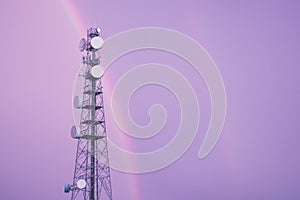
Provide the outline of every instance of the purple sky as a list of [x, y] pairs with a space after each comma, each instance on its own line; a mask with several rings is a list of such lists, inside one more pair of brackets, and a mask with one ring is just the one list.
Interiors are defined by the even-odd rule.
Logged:
[[[300, 113], [299, 68], [300, 36], [300, 4], [296, 1], [177, 1], [129, 1], [123, 4], [116, 1], [76, 0], [39, 1], [35, 0], [22, 1], [10, 0], [1, 0], [0, 5], [1, 39], [1, 103], [0, 178], [0, 199], [41, 199], [45, 200], [62, 199], [70, 199], [70, 194], [63, 194], [63, 184], [72, 182], [76, 147], [76, 142], [70, 138], [70, 128], [73, 124], [71, 99], [73, 84], [81, 59], [78, 45], [81, 35], [79, 31], [83, 26], [101, 25], [104, 39], [121, 31], [133, 28], [152, 26], [174, 29], [190, 36], [205, 47], [219, 68], [225, 84], [227, 96], [227, 117], [221, 137], [214, 149], [204, 160], [199, 160], [197, 156], [210, 118], [209, 97], [203, 79], [193, 74], [188, 65], [179, 61], [176, 57], [156, 51], [135, 52], [118, 60], [107, 74], [106, 82], [114, 82], [132, 66], [147, 62], [159, 62], [182, 69], [182, 73], [187, 75], [199, 98], [202, 116], [197, 137], [186, 153], [174, 164], [162, 170], [151, 173], [139, 175], [127, 174], [112, 170], [113, 199], [147, 200], [158, 199], [206, 199], [210, 200], [229, 199], [300, 199], [300, 165], [299, 146], [300, 137], [298, 117]], [[131, 149], [137, 151], [148, 151], [164, 145], [174, 134], [178, 125], [178, 106], [173, 96], [163, 89], [149, 86], [137, 92], [132, 100], [130, 109], [137, 123], [144, 124], [148, 123], [147, 110], [152, 103], [163, 103], [172, 117], [168, 120], [162, 136], [146, 141], [130, 141]], [[108, 130], [113, 130], [113, 122], [108, 115], [107, 122]], [[72, 13], [71, 5], [77, 11]]]

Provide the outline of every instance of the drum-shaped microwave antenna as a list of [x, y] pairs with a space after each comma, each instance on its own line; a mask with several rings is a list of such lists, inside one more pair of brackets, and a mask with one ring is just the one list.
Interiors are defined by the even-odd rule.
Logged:
[[93, 66], [90, 70], [90, 74], [95, 78], [98, 79], [102, 77], [104, 73], [104, 69], [103, 67], [99, 65], [97, 65]]
[[90, 43], [92, 47], [93, 48], [97, 50], [102, 48], [104, 44], [104, 42], [102, 38], [98, 36], [92, 38]]
[[80, 190], [81, 189], [85, 188], [87, 183], [86, 182], [84, 179], [79, 179], [77, 182], [77, 186]]

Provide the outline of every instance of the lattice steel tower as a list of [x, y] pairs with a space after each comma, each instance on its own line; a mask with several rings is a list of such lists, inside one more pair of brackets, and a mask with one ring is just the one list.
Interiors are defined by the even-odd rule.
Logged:
[[73, 102], [74, 107], [81, 110], [80, 125], [72, 127], [71, 132], [72, 137], [78, 140], [73, 183], [65, 185], [64, 190], [66, 193], [71, 192], [71, 199], [96, 200], [112, 200], [112, 193], [109, 162], [104, 111], [104, 105], [101, 80], [104, 70], [100, 65], [99, 49], [101, 49], [103, 45], [103, 41], [100, 35], [100, 28], [89, 28], [87, 31], [87, 39], [82, 38], [80, 41], [80, 51], [86, 51], [86, 54], [83, 58], [83, 65], [85, 69], [83, 75], [84, 79], [83, 92], [82, 96], [75, 96]]

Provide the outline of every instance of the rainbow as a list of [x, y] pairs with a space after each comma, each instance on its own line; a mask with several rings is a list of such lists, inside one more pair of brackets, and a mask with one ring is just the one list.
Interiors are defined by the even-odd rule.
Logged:
[[72, 0], [61, 0], [62, 5], [71, 23], [76, 30], [78, 34], [82, 35], [80, 36], [86, 35], [87, 25], [87, 24], [79, 10], [75, 5], [74, 1]]

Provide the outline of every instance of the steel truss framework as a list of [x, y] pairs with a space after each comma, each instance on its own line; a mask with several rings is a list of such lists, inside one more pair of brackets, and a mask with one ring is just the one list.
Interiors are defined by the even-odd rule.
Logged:
[[[109, 162], [106, 131], [104, 111], [104, 105], [101, 79], [96, 79], [89, 74], [91, 67], [100, 63], [98, 52], [94, 50], [90, 50], [84, 58], [83, 63], [86, 68], [84, 76], [85, 80], [83, 91], [83, 101], [81, 110], [80, 129], [80, 137], [78, 140], [75, 166], [73, 182], [71, 186], [72, 190], [72, 200], [78, 199], [89, 200], [112, 200], [112, 192], [111, 183]], [[81, 179], [86, 180], [86, 187], [82, 189], [78, 188], [76, 184]]]

